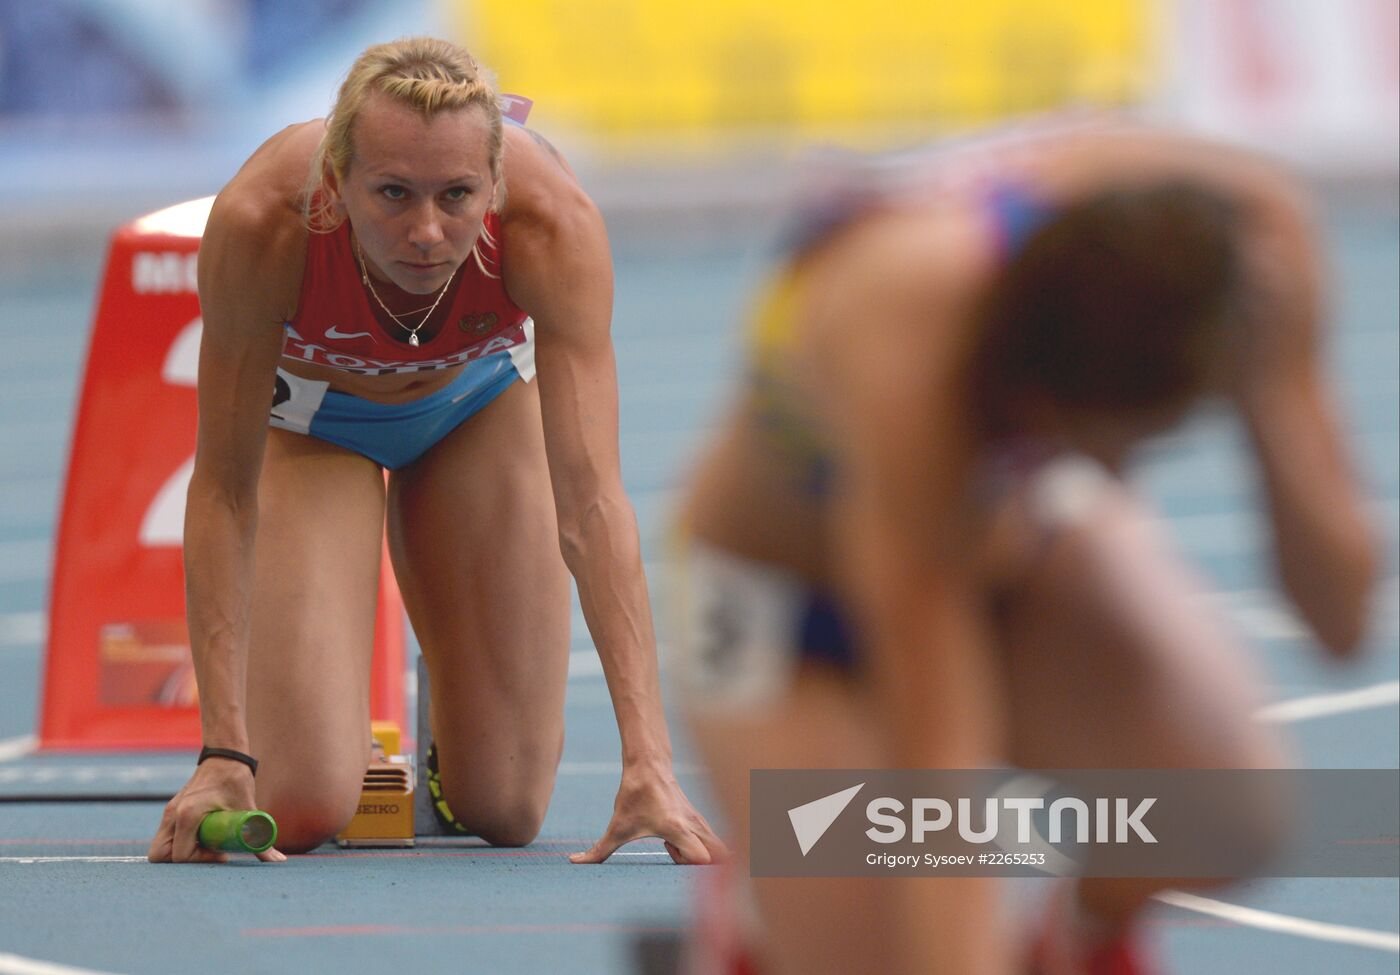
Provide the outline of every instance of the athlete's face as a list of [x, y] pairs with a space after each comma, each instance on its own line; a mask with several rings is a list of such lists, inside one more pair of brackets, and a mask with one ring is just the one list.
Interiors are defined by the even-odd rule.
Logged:
[[351, 129], [354, 152], [340, 191], [340, 199], [371, 274], [414, 294], [430, 294], [441, 288], [474, 248], [497, 188], [491, 172], [489, 123], [484, 112], [476, 107], [439, 112], [425, 119], [421, 113], [380, 94], [366, 101]]

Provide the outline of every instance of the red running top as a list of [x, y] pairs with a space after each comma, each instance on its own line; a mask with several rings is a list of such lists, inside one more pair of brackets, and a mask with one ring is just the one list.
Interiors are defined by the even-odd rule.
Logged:
[[283, 358], [320, 364], [352, 373], [375, 375], [445, 369], [526, 343], [526, 313], [511, 301], [501, 280], [500, 223], [498, 214], [488, 211], [478, 245], [454, 277], [449, 293], [419, 333], [421, 346], [410, 346], [408, 330], [381, 325], [361, 280], [359, 264], [352, 250], [348, 220], [331, 233], [310, 233], [297, 314], [285, 324], [287, 335]]

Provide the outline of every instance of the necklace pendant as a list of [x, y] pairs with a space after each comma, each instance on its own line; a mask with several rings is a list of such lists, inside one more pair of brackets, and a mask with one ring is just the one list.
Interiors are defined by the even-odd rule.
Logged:
[[420, 341], [416, 333], [410, 333], [409, 340], [410, 346], [415, 347], [419, 347]]

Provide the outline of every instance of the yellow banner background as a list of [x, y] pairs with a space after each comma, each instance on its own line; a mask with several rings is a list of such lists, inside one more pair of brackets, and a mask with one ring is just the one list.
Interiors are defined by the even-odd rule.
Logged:
[[567, 124], [597, 136], [688, 135], [780, 130], [803, 138], [854, 128], [916, 125], [953, 127], [1074, 103], [1116, 104], [1138, 100], [1151, 80], [1154, 19], [1152, 0], [983, 0], [895, 4], [830, 4], [790, 0], [709, 0], [705, 3], [665, 3], [642, 0], [449, 0], [461, 40], [499, 74], [503, 88], [535, 98], [537, 118]]

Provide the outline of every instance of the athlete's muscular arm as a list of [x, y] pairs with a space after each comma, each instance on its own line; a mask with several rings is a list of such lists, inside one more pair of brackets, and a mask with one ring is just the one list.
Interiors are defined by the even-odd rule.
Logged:
[[272, 260], [264, 216], [220, 201], [213, 211], [201, 251], [200, 286], [204, 325], [199, 364], [199, 424], [195, 464], [188, 495], [185, 537], [190, 629], [200, 680], [203, 729], [206, 743], [246, 749], [243, 707], [243, 673], [251, 583], [252, 549], [257, 517], [257, 490], [276, 366], [283, 342], [282, 322], [295, 301], [288, 302], [289, 287], [295, 289], [301, 267]]
[[613, 701], [622, 744], [623, 780], [608, 833], [580, 859], [592, 862], [606, 859], [619, 845], [641, 836], [658, 835], [667, 841], [675, 860], [707, 863], [724, 849], [700, 815], [691, 807], [673, 777], [670, 742], [660, 699], [654, 632], [642, 564], [635, 515], [622, 486], [618, 442], [618, 388], [611, 337], [612, 271], [609, 247], [601, 217], [558, 156], [524, 133], [516, 132], [507, 150], [507, 201], [503, 219], [505, 285], [513, 300], [532, 315], [536, 329], [536, 361], [547, 455], [558, 517], [561, 550], [577, 585], [587, 625], [597, 647]]
[[[199, 287], [204, 326], [199, 359], [198, 392], [199, 421], [195, 464], [188, 493], [184, 533], [188, 625], [199, 690], [204, 744], [246, 751], [245, 683], [258, 485], [277, 361], [284, 341], [281, 324], [294, 309], [302, 264], [296, 213], [287, 206], [267, 203], [237, 178], [214, 204], [200, 250]], [[163, 861], [225, 859], [196, 847], [195, 830], [204, 813], [217, 808], [254, 808], [253, 777], [245, 765], [213, 758], [199, 766], [189, 782], [168, 806], [150, 852], [150, 860]], [[260, 857], [278, 861], [283, 855], [273, 849]]]

